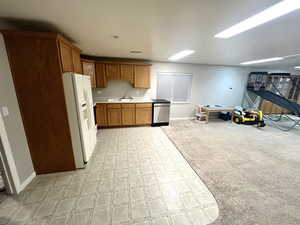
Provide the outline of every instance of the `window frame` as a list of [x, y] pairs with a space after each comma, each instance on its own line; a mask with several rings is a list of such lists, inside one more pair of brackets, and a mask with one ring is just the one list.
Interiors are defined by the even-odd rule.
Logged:
[[170, 100], [172, 104], [191, 104], [192, 96], [192, 92], [193, 74], [191, 73], [187, 73], [181, 72], [183, 73], [177, 72], [158, 72], [157, 75], [156, 88], [156, 92], [157, 98], [161, 98], [159, 96], [159, 77], [164, 75], [173, 76], [186, 76], [190, 77], [190, 82], [187, 95], [188, 96], [186, 101], [174, 101], [174, 95], [175, 79], [172, 79], [171, 94], [171, 99], [167, 99]]

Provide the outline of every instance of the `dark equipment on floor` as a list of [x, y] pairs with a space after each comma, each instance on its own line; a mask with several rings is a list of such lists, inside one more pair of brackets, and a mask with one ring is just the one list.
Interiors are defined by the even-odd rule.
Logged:
[[262, 111], [256, 110], [250, 110], [240, 109], [236, 109], [233, 114], [233, 121], [238, 124], [251, 125], [257, 125], [257, 127], [264, 127], [265, 125], [265, 123], [263, 119], [263, 115]]
[[228, 121], [232, 119], [232, 113], [228, 112], [222, 112], [219, 114], [219, 118], [225, 121]]

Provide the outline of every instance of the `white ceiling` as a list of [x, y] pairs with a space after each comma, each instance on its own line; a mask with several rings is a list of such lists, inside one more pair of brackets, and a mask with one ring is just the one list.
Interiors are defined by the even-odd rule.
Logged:
[[[227, 40], [214, 38], [215, 34], [247, 18], [280, 1], [281, 0], [83, 0], [53, 0], [49, 1], [41, 0], [0, 0], [0, 17], [9, 21], [33, 24], [37, 23], [57, 29], [75, 42], [77, 46], [81, 48], [84, 54], [113, 57], [139, 58], [152, 60], [165, 61], [173, 54], [185, 49], [194, 49], [196, 53], [179, 61], [190, 63], [228, 65], [239, 65], [241, 62], [265, 58], [298, 54], [300, 53], [300, 31], [299, 27], [300, 15], [300, 9], [271, 22]], [[270, 66], [276, 68], [290, 68], [296, 65], [300, 65], [300, 57], [278, 63], [264, 64], [263, 67]], [[130, 50], [142, 50], [143, 54], [131, 54]], [[120, 39], [114, 39], [112, 35], [118, 35]]]

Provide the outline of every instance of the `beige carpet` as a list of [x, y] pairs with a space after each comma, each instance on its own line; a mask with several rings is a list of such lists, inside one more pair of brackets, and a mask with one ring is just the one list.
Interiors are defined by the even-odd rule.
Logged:
[[260, 129], [251, 126], [237, 125], [230, 122], [217, 121], [205, 124], [194, 121], [177, 121], [172, 123], [170, 127], [164, 127], [163, 130], [174, 143], [192, 167], [206, 184], [214, 195], [218, 203], [220, 211], [220, 217], [212, 224], [233, 225], [296, 225], [300, 224], [300, 131], [296, 130], [287, 133], [278, 130], [270, 126]]

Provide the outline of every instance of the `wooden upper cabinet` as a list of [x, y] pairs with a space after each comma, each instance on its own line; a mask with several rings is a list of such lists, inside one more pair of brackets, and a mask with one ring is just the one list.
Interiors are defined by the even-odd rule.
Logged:
[[62, 63], [62, 72], [74, 72], [73, 65], [72, 48], [68, 45], [61, 41], [60, 40], [59, 46], [60, 44], [61, 65]]
[[107, 81], [105, 73], [105, 64], [103, 63], [98, 63], [98, 61], [95, 65], [96, 73], [95, 72], [96, 78], [96, 87], [99, 88], [106, 88], [107, 86]]
[[134, 87], [137, 88], [149, 88], [151, 87], [150, 72], [150, 65], [134, 65]]
[[60, 50], [61, 62], [62, 68], [62, 72], [73, 72], [77, 73], [82, 74], [82, 69], [80, 55], [80, 49], [67, 42], [60, 40], [59, 42]]
[[72, 51], [73, 67], [74, 67], [73, 70], [75, 73], [82, 74], [82, 68], [80, 56], [80, 50], [78, 49], [73, 48]]
[[134, 81], [134, 69], [132, 64], [120, 64], [120, 70], [121, 76], [121, 80], [127, 80], [131, 82], [133, 85]]
[[89, 75], [91, 78], [91, 84], [92, 88], [96, 88], [96, 78], [95, 69], [95, 65], [94, 61], [91, 61], [82, 59], [81, 61], [82, 65], [82, 73], [85, 75]]
[[[91, 87], [102, 88], [107, 88], [107, 82], [111, 80], [124, 80], [128, 81], [136, 88], [150, 88], [151, 79], [150, 78], [150, 70], [151, 64], [140, 64], [128, 62], [120, 62], [104, 61], [100, 61], [82, 60], [82, 64], [83, 74], [91, 75], [91, 80], [96, 84]], [[93, 64], [94, 62], [95, 71], [93, 72]], [[93, 79], [92, 75], [94, 73], [95, 79]]]
[[106, 73], [105, 73], [107, 80], [119, 80], [121, 79], [120, 72], [120, 65], [116, 63], [105, 63], [105, 69]]

